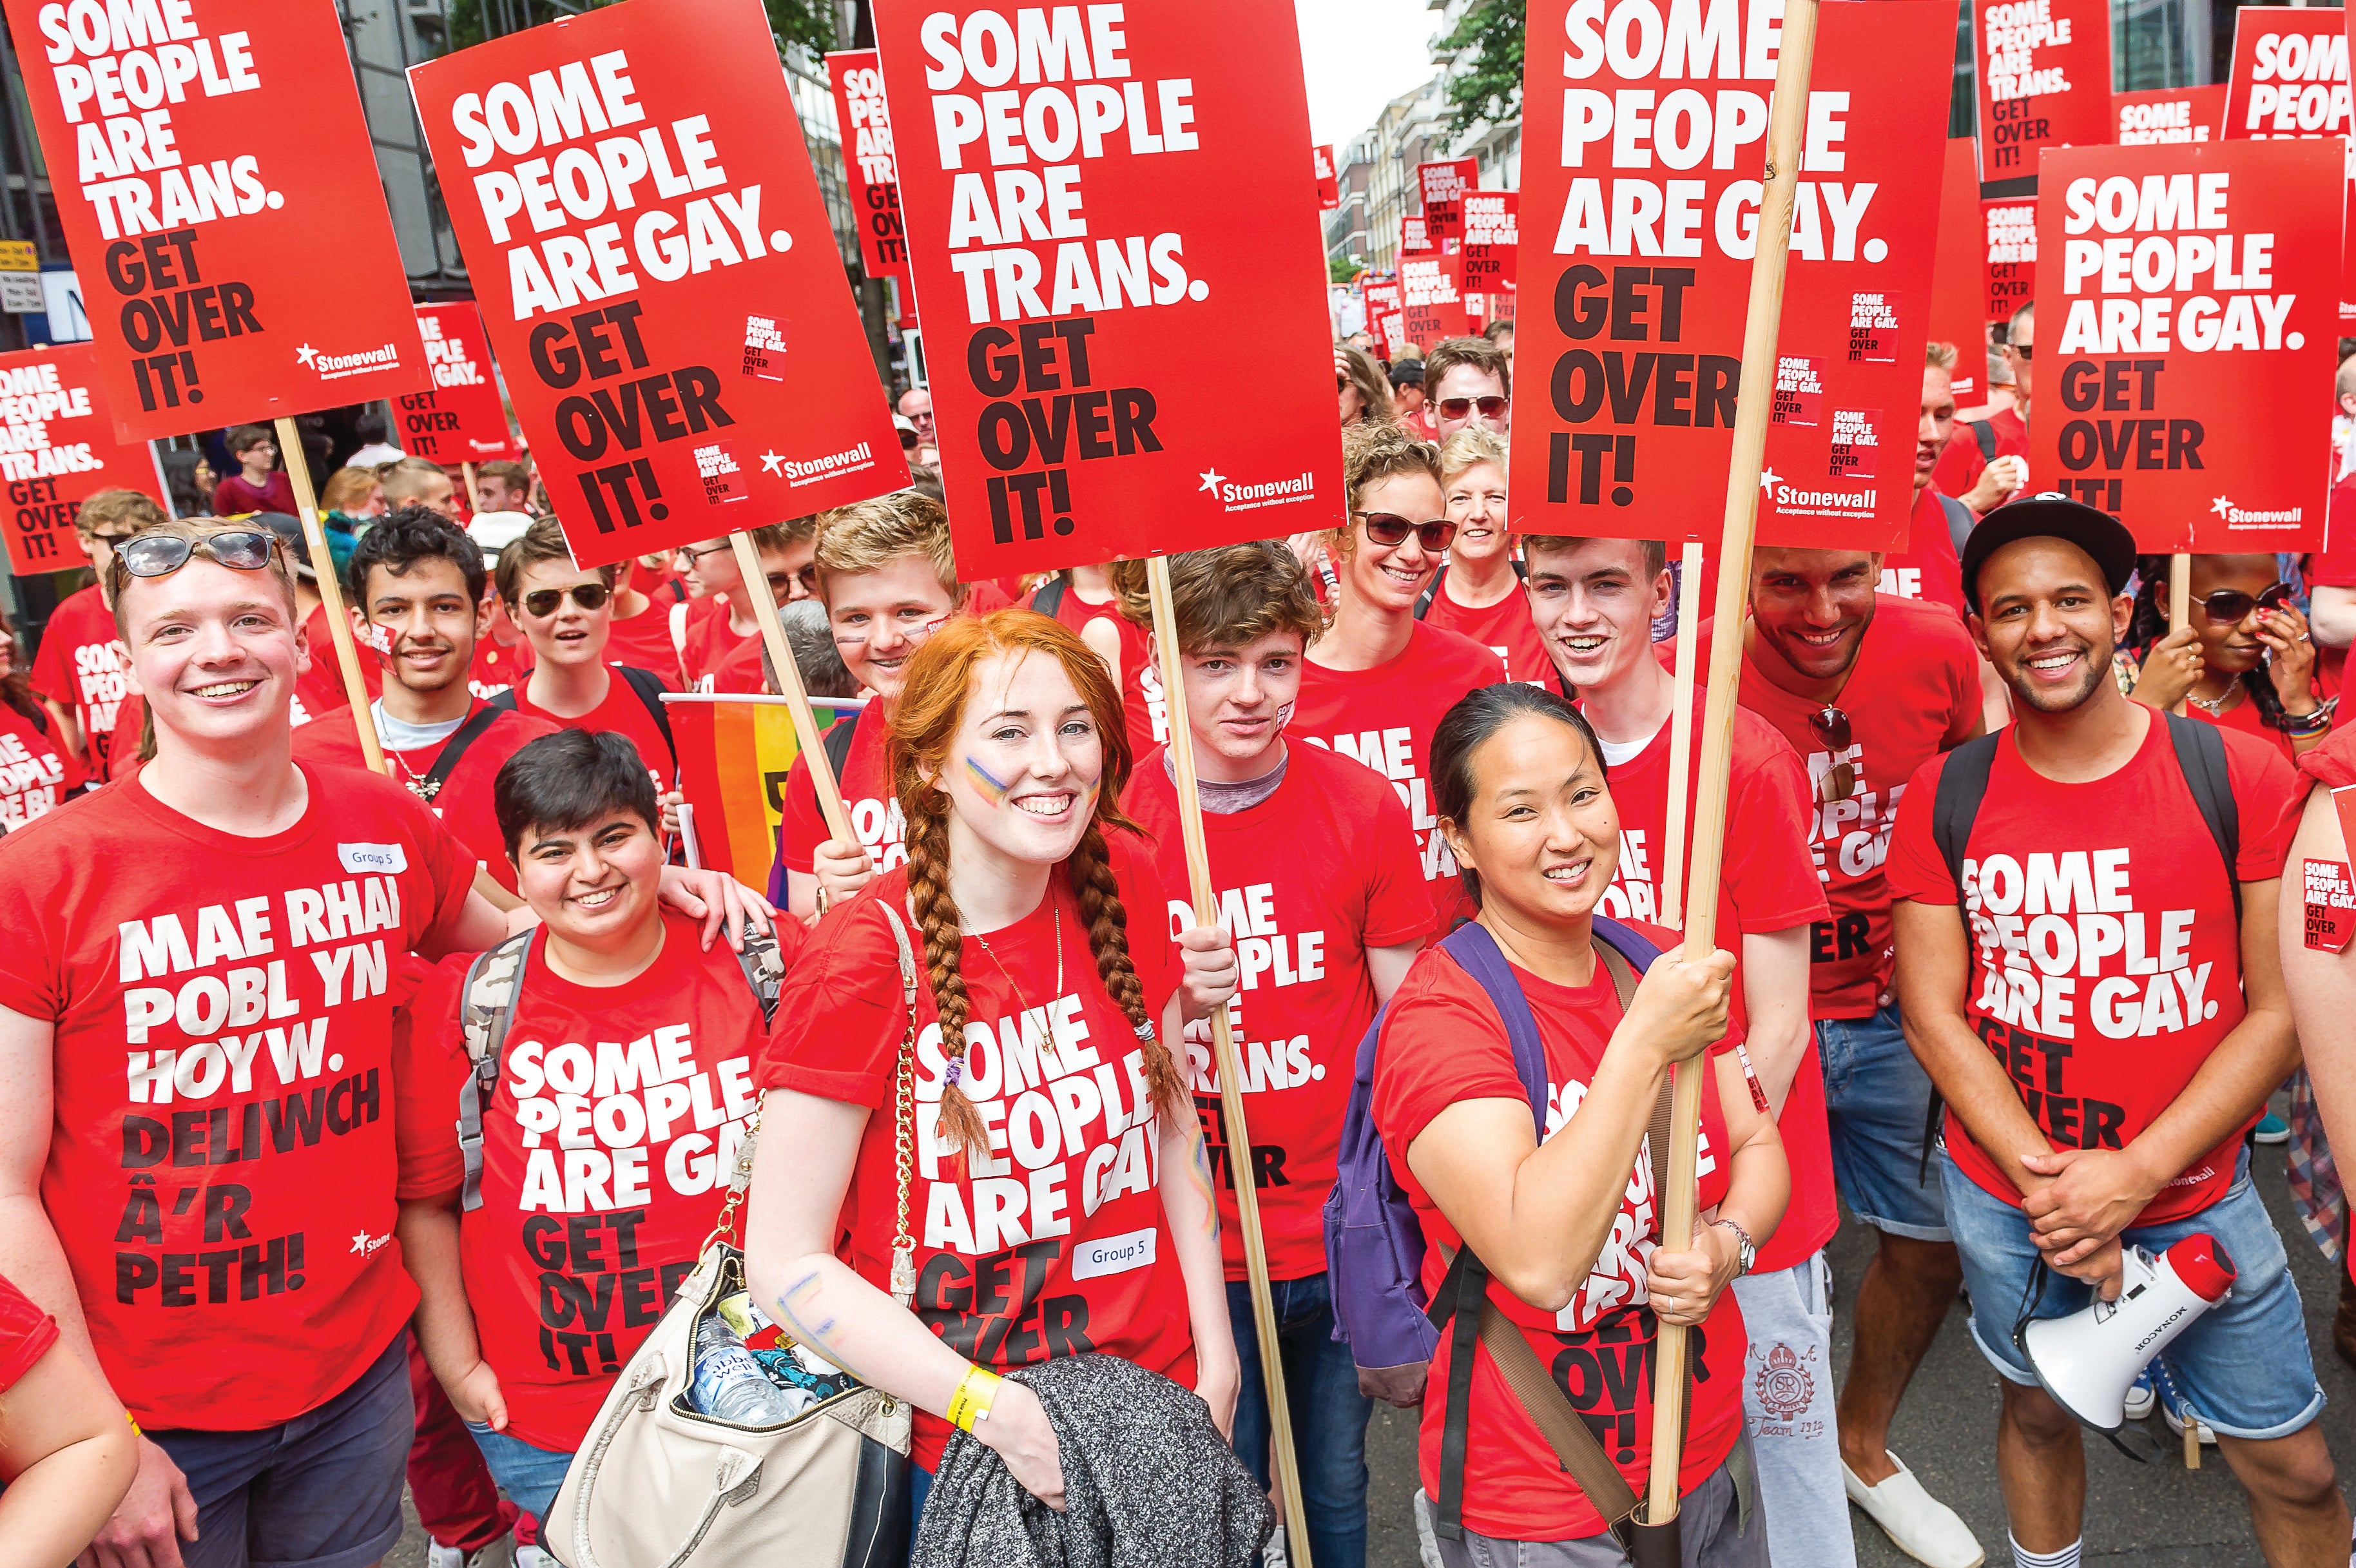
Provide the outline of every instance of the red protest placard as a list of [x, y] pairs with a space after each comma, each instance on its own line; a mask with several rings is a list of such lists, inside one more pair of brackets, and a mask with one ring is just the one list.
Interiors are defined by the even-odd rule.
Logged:
[[1328, 145], [1313, 147], [1312, 152], [1321, 209], [1332, 210], [1340, 207], [1340, 190], [1333, 146]]
[[2222, 84], [2112, 93], [2115, 144], [2125, 145], [2215, 141], [2222, 136], [2227, 87]]
[[[874, 17], [890, 98], [916, 134], [898, 165], [926, 336], [953, 540], [961, 575], [973, 578], [1199, 548], [1330, 525], [1343, 517], [1322, 229], [1300, 150], [1311, 144], [1296, 24], [1290, 9], [1248, 0], [1023, 9], [953, 0], [877, 0]], [[1260, 358], [1248, 418], [1237, 418], [1216, 358], [1172, 353], [1173, 343], [1250, 342]]]
[[1428, 241], [1435, 245], [1463, 237], [1462, 200], [1465, 194], [1479, 188], [1478, 162], [1468, 158], [1419, 164], [1415, 169]]
[[2224, 139], [2254, 139], [2343, 135], [2351, 128], [2346, 24], [2305, 8], [2248, 6], [2236, 11], [2233, 60], [2226, 89]]
[[2301, 551], [2321, 548], [2331, 446], [2327, 422], [2292, 416], [2309, 398], [2319, 407], [2331, 382], [2335, 342], [2342, 147], [2336, 142], [2291, 140], [2066, 149], [2042, 158], [2039, 206], [2040, 267], [2038, 407], [2029, 425], [2029, 471], [2055, 477], [2058, 489], [2121, 518], [2145, 550], [2167, 553]]
[[[1511, 508], [1517, 528], [1551, 533], [1644, 537], [1713, 536], [1724, 502], [1778, 30], [1771, 10], [1723, 1], [1677, 10], [1665, 30], [1653, 0], [1537, 0], [1529, 14], [1530, 37], [1568, 42], [1528, 53], [1522, 186], [1535, 240], [1522, 280], [1541, 306], [1517, 326]], [[1762, 542], [1899, 549], [1912, 503], [1911, 448], [1919, 403], [1939, 188], [1920, 172], [1940, 164], [1954, 13], [1929, 0], [1823, 7], [1785, 293], [1758, 526]]]
[[508, 422], [479, 313], [471, 302], [422, 304], [415, 307], [434, 390], [394, 398], [395, 440], [406, 454], [449, 466], [514, 456], [518, 449]]
[[2107, 143], [2111, 137], [2112, 36], [2107, 0], [1971, 0], [1978, 88], [1978, 124], [1983, 177], [1991, 182], [2037, 176], [2039, 153], [2047, 148]]
[[127, 487], [161, 498], [164, 488], [146, 442], [118, 443], [99, 381], [98, 355], [91, 344], [80, 343], [0, 355], [0, 475], [7, 502], [6, 558], [14, 575], [50, 572], [88, 564], [72, 524], [82, 499], [101, 490]]
[[1459, 253], [1461, 286], [1468, 297], [1513, 291], [1517, 285], [1518, 221], [1519, 195], [1518, 191], [1467, 191], [1462, 199], [1464, 232]]
[[1396, 281], [1377, 281], [1370, 279], [1362, 287], [1367, 329], [1375, 338], [1377, 356], [1385, 360], [1391, 358], [1392, 349], [1400, 339], [1402, 332], [1400, 290]]
[[1951, 343], [1958, 352], [1950, 378], [1958, 407], [1978, 406], [1986, 398], [1986, 310], [1987, 288], [1982, 216], [1978, 196], [1975, 142], [1970, 138], [1950, 138], [1946, 144], [1929, 309], [1928, 336], [1931, 341]]
[[519, 33], [413, 69], [410, 79], [452, 220], [519, 420], [577, 562], [586, 567], [808, 513], [904, 487], [909, 479], [759, 0], [634, 0]]
[[870, 277], [897, 277], [907, 289], [906, 245], [899, 199], [893, 131], [876, 50], [830, 52], [827, 57], [844, 156], [846, 188], [857, 218], [862, 262]]
[[1987, 320], [2004, 323], [2033, 296], [2038, 246], [2037, 207], [2033, 198], [1984, 200], [1981, 205], [1985, 242]]
[[1473, 328], [1458, 282], [1457, 258], [1452, 256], [1425, 255], [1401, 258], [1398, 269], [1404, 340], [1413, 343], [1428, 355], [1437, 344], [1447, 338], [1469, 335]]
[[152, 0], [108, 5], [5, 0], [45, 159], [58, 178], [58, 213], [80, 271], [98, 364], [120, 438], [128, 441], [397, 395], [425, 385], [425, 371], [407, 283], [336, 6], [327, 0]]
[[1416, 215], [1402, 215], [1398, 252], [1401, 257], [1438, 253], [1439, 247], [1430, 235], [1425, 218]]

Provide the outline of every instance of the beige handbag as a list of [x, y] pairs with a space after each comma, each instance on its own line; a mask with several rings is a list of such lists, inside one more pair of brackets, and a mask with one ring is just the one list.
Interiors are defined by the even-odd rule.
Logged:
[[[911, 1406], [862, 1384], [810, 1406], [779, 1425], [753, 1429], [692, 1409], [692, 1349], [697, 1325], [722, 1299], [745, 1287], [738, 1213], [750, 1176], [757, 1129], [757, 1112], [732, 1168], [728, 1197], [696, 1266], [659, 1323], [622, 1370], [573, 1460], [542, 1533], [542, 1545], [568, 1568], [713, 1568], [755, 1563], [879, 1568], [905, 1562], [908, 1535], [908, 1455], [914, 1432]], [[898, 1065], [894, 1110], [898, 1199], [892, 1294], [905, 1308], [913, 1299], [915, 1283], [909, 1200], [913, 1164], [913, 1066], [916, 973], [906, 932], [889, 907], [909, 1021]]]

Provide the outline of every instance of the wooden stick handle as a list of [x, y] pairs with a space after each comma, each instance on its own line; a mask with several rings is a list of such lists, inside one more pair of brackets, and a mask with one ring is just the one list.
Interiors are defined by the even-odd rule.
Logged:
[[[1226, 1007], [1213, 1015], [1214, 1058], [1222, 1105], [1228, 1179], [1235, 1190], [1285, 1520], [1290, 1563], [1312, 1568], [1306, 1520], [1255, 1185], [1256, 1173], [1241, 1091], [1243, 1076]], [[1154, 556], [1147, 564], [1153, 634], [1168, 705], [1168, 724], [1183, 839], [1196, 922], [1205, 926], [1218, 924], [1218, 899], [1210, 870], [1196, 786], [1191, 732], [1167, 557]]]
[[749, 532], [730, 534], [730, 542], [747, 599], [770, 657], [780, 693], [787, 700], [799, 753], [806, 760], [817, 798], [833, 840], [849, 843], [860, 843], [850, 820], [795, 660], [786, 638], [767, 577]]
[[1692, 747], [1691, 701], [1703, 566], [1702, 547], [1698, 541], [1687, 541], [1681, 549], [1673, 675], [1674, 686], [1667, 806], [1662, 857], [1659, 913], [1662, 925], [1681, 929], [1684, 908], [1686, 841]]
[[[1740, 386], [1725, 506], [1698, 780], [1687, 883], [1684, 959], [1697, 961], [1713, 951], [1742, 645], [1737, 633], [1750, 575], [1759, 485], [1772, 394], [1778, 334], [1818, 13], [1818, 0], [1792, 0], [1786, 6], [1770, 114], [1769, 141], [1745, 323]], [[1655, 1525], [1676, 1517], [1691, 1340], [1684, 1326], [1660, 1325], [1646, 1520]], [[1697, 1140], [1701, 1093], [1711, 1075], [1699, 1059], [1676, 1074], [1668, 1189], [1662, 1197], [1662, 1247], [1674, 1252], [1690, 1247], [1697, 1206]]]
[[[2190, 591], [2189, 553], [2177, 553], [2171, 556], [2169, 597], [2169, 627], [2171, 633], [2182, 628], [2189, 621]], [[2186, 703], [2180, 700], [2171, 711], [2180, 717], [2186, 712]]]
[[325, 537], [301, 435], [292, 417], [281, 416], [274, 421], [278, 442], [297, 504], [298, 515], [357, 735], [368, 768], [380, 773], [390, 772], [378, 736], [338, 576]]

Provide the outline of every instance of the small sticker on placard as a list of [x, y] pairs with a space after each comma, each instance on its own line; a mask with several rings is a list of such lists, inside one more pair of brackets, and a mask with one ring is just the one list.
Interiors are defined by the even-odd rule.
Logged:
[[1895, 363], [1900, 318], [1900, 295], [1892, 291], [1854, 292], [1851, 298], [1849, 340], [1847, 358], [1850, 362]]
[[1778, 425], [1813, 427], [1819, 424], [1819, 408], [1823, 390], [1820, 360], [1801, 355], [1779, 355], [1772, 403], [1772, 422]]
[[2348, 863], [2309, 858], [2304, 862], [2303, 876], [2305, 946], [2309, 950], [2335, 953], [2343, 952], [2356, 934], [2356, 880]]
[[745, 375], [781, 382], [786, 379], [783, 360], [787, 348], [782, 318], [769, 316], [747, 316], [741, 371]]
[[713, 505], [744, 499], [748, 492], [732, 443], [716, 442], [694, 448], [693, 455], [705, 504]]

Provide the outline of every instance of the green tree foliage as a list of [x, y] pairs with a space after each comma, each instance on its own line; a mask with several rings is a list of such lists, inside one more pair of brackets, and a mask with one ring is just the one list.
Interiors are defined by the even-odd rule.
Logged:
[[[493, 34], [517, 30], [519, 25], [537, 25], [609, 4], [615, 0], [450, 0], [446, 9], [449, 29], [448, 48], [452, 52], [481, 43]], [[764, 0], [774, 34], [786, 42], [799, 43], [820, 54], [837, 47], [830, 0]]]
[[1451, 134], [1466, 134], [1483, 121], [1497, 124], [1515, 118], [1520, 112], [1526, 14], [1526, 0], [1476, 0], [1453, 29], [1434, 42], [1435, 50], [1454, 53], [1456, 68], [1448, 83]]
[[1365, 265], [1362, 260], [1354, 256], [1329, 256], [1329, 281], [1333, 284], [1347, 284]]

